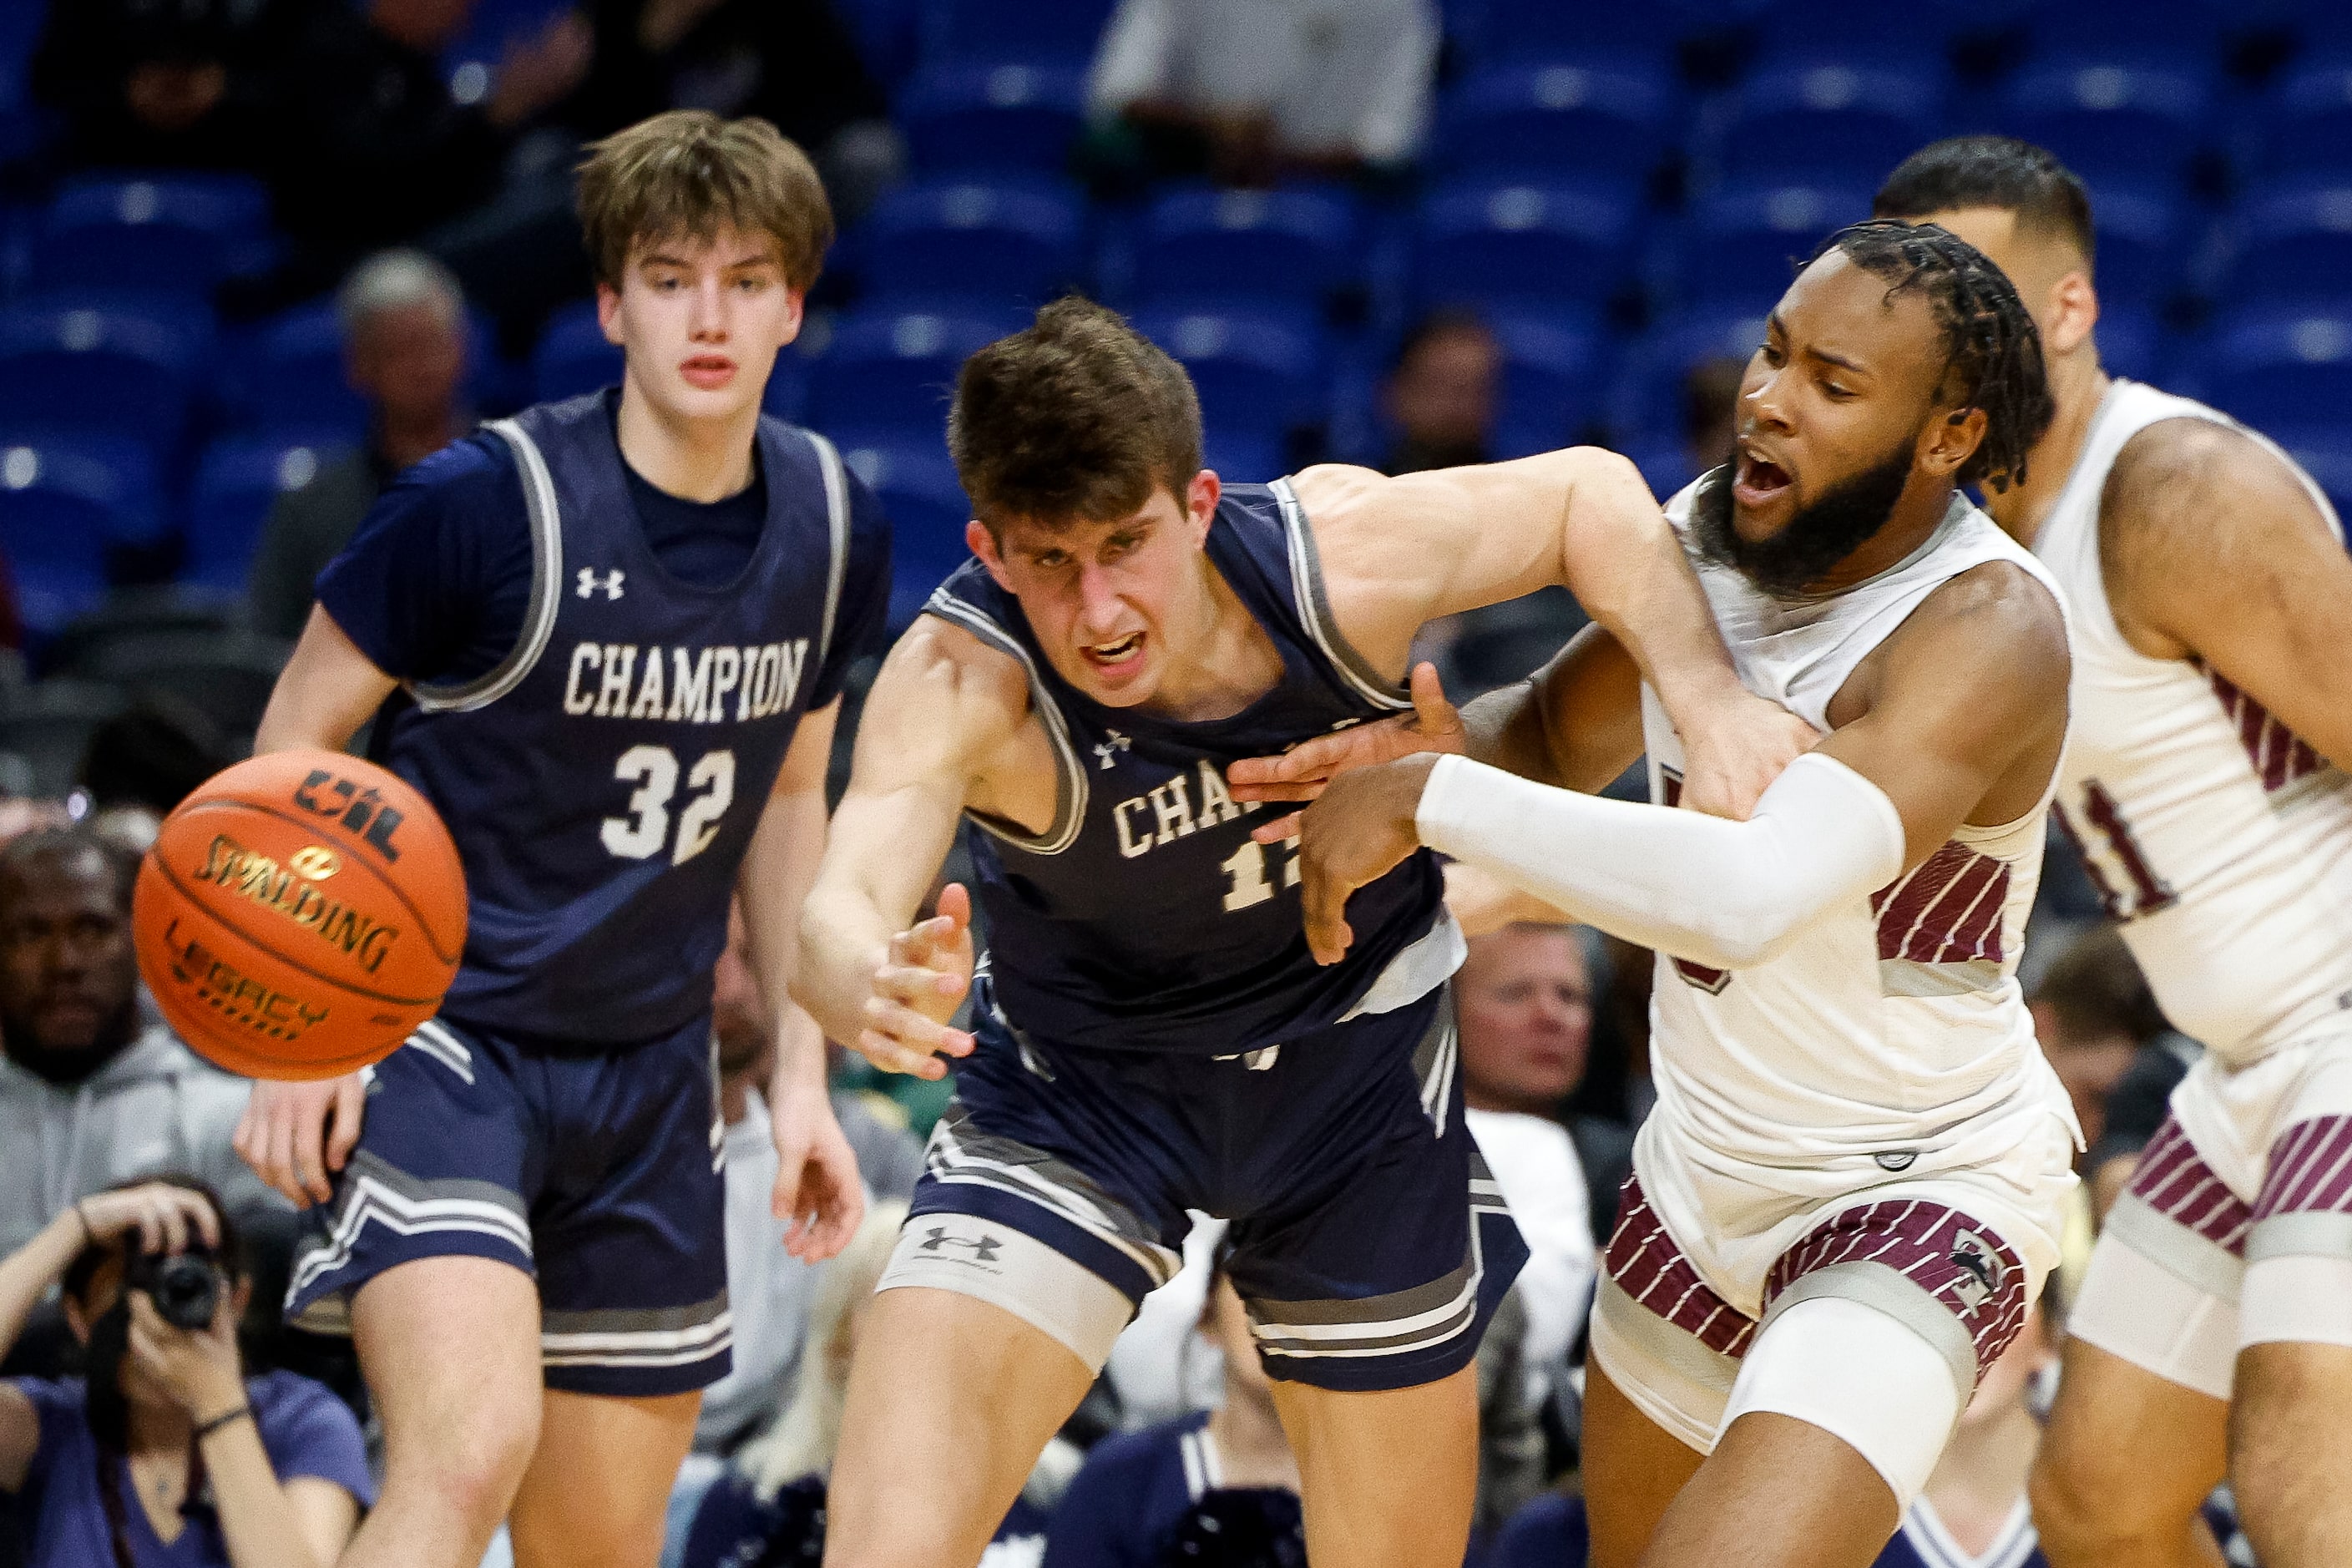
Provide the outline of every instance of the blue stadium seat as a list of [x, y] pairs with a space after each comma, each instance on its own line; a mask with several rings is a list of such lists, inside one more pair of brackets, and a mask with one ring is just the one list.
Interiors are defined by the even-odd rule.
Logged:
[[2001, 98], [2000, 127], [2050, 149], [2096, 188], [2103, 180], [2172, 181], [2178, 179], [2200, 146], [2210, 95], [2210, 78], [2202, 72], [2127, 58], [2083, 55], [2031, 64], [2014, 76]]
[[2339, 307], [2332, 311], [2255, 310], [2236, 317], [2220, 326], [2204, 362], [2203, 394], [2210, 403], [2258, 429], [2284, 428], [2309, 423], [2315, 411], [2340, 417], [2352, 407], [2352, 309]]
[[1725, 358], [1747, 362], [1764, 340], [1765, 318], [1775, 298], [1769, 293], [1745, 305], [1714, 305], [1684, 312], [1656, 326], [1634, 342], [1625, 355], [1610, 397], [1609, 423], [1618, 443], [1682, 442], [1685, 380], [1690, 369], [1705, 360]]
[[2144, 382], [2158, 381], [2166, 368], [2169, 341], [2158, 318], [2148, 310], [2128, 304], [2109, 305], [2102, 294], [2100, 314], [2095, 331], [2102, 365], [2111, 374]]
[[1158, 303], [1240, 304], [1255, 301], [1316, 306], [1360, 276], [1357, 215], [1348, 200], [1325, 191], [1181, 191], [1159, 199], [1142, 217], [1137, 242], [1136, 287], [1139, 298]]
[[198, 463], [187, 500], [184, 527], [186, 554], [181, 575], [184, 580], [232, 592], [242, 591], [267, 517], [278, 494], [308, 485], [334, 450], [300, 440], [265, 437], [232, 437], [211, 445]]
[[844, 316], [813, 369], [809, 391], [809, 422], [824, 431], [875, 426], [941, 430], [955, 379], [964, 358], [1001, 334], [995, 322], [982, 317], [878, 310]]
[[1776, 298], [1793, 276], [1794, 269], [1831, 231], [1870, 216], [1871, 187], [1793, 184], [1727, 188], [1694, 205], [1682, 240], [1679, 279], [1684, 298], [1695, 300], [1742, 300]]
[[[2218, 58], [2231, 16], [2252, 16], [2265, 8], [2261, 0], [2252, 5], [2225, 0], [2061, 0], [2054, 2], [2036, 5], [2029, 23], [2032, 48], [2042, 55], [2059, 56], [2112, 52], [2120, 40], [2130, 40], [2134, 53], [2143, 58], [2169, 57], [2179, 61]], [[2270, 7], [2273, 16], [2283, 7]]]
[[2352, 302], [2352, 161], [2347, 163], [2342, 174], [2333, 181], [2310, 178], [2248, 195], [2237, 208], [2238, 256], [2221, 294], [2234, 308], [2275, 303]]
[[941, 65], [922, 70], [907, 85], [896, 115], [906, 134], [914, 167], [928, 173], [982, 174], [1030, 172], [1058, 175], [1066, 166], [1072, 143], [1083, 123], [1086, 103], [1085, 74], [1076, 66], [1005, 61], [991, 64]]
[[161, 460], [175, 457], [189, 423], [202, 337], [146, 315], [95, 308], [25, 304], [0, 312], [0, 425], [113, 434], [143, 443]]
[[1936, 135], [1946, 86], [1944, 75], [1930, 63], [1912, 67], [1861, 60], [1825, 59], [1760, 69], [1738, 89], [1722, 121], [1699, 139], [1703, 160], [1727, 180], [1753, 184], [1756, 181], [1874, 184], [1903, 159]]
[[981, 310], [1041, 303], [1081, 278], [1084, 267], [1085, 206], [1076, 195], [1047, 184], [940, 183], [901, 187], [878, 203], [860, 232], [865, 252], [863, 276], [871, 297], [899, 302], [965, 301]]
[[605, 340], [593, 300], [562, 308], [550, 317], [530, 355], [531, 395], [535, 402], [557, 401], [620, 382], [624, 362], [622, 351]]
[[1884, 0], [1773, 0], [1769, 5], [1732, 0], [1709, 7], [1718, 17], [1744, 16], [1753, 20], [1752, 43], [1759, 70], [1815, 63], [1830, 49], [1845, 63], [1864, 58], [1903, 62], [1920, 68], [1941, 68], [1955, 39], [1998, 32], [2012, 26], [2039, 0], [1983, 0], [1967, 6], [1938, 7], [1890, 5]]
[[1613, 5], [1570, 3], [1566, 0], [1474, 0], [1454, 10], [1453, 29], [1471, 54], [1482, 63], [1546, 60], [1606, 52], [1635, 52], [1663, 62], [1670, 59], [1681, 37], [1704, 26], [1692, 10], [1667, 0]]
[[1627, 279], [1637, 225], [1632, 200], [1595, 188], [1561, 184], [1535, 185], [1475, 183], [1442, 188], [1424, 202], [1420, 218], [1417, 254], [1420, 297], [1428, 302], [1484, 304], [1499, 308], [1539, 307], [1565, 302], [1598, 304]]
[[2158, 305], [2168, 299], [2180, 280], [2183, 258], [2187, 251], [2181, 203], [2160, 186], [2136, 186], [2121, 182], [2103, 182], [2092, 191], [2096, 246], [2095, 279], [2103, 303]]
[[107, 584], [107, 553], [110, 544], [151, 541], [160, 527], [160, 498], [152, 458], [142, 447], [117, 438], [0, 434], [0, 551], [8, 561], [26, 625], [38, 632], [52, 632], [103, 597]]
[[67, 183], [51, 205], [31, 247], [26, 282], [32, 289], [100, 289], [201, 296], [231, 272], [249, 270], [266, 258], [269, 215], [267, 191], [255, 177], [238, 174], [175, 174], [149, 176], [83, 175]]
[[1601, 338], [1594, 327], [1553, 316], [1504, 315], [1494, 316], [1487, 323], [1503, 354], [1503, 372], [1494, 449], [1497, 458], [1512, 458], [1573, 444], [1602, 413]]
[[921, 57], [926, 63], [1013, 60], [1083, 65], [1089, 59], [1113, 8], [1113, 0], [929, 0], [919, 21]]
[[2336, 55], [2297, 64], [2269, 92], [2263, 138], [2263, 165], [2274, 174], [2326, 173], [2352, 175], [2352, 56]]
[[2310, 474], [2334, 505], [2341, 523], [2352, 524], [2352, 416], [2330, 424], [2276, 427], [2265, 432]]
[[264, 328], [252, 346], [245, 370], [242, 400], [248, 423], [258, 429], [301, 429], [317, 438], [355, 443], [364, 439], [370, 416], [365, 403], [346, 381], [341, 327], [331, 300], [288, 310]]
[[504, 55], [511, 45], [539, 34], [559, 15], [572, 8], [568, 0], [473, 0], [467, 9], [465, 30], [457, 41], [442, 51], [440, 63], [453, 99], [463, 107], [478, 104], [487, 96]]
[[1328, 413], [1323, 348], [1311, 316], [1271, 311], [1186, 311], [1147, 309], [1132, 318], [1136, 328], [1185, 365], [1198, 392], [1205, 424], [1225, 431], [1279, 432], [1320, 422]]
[[1227, 484], [1265, 483], [1288, 472], [1290, 468], [1286, 457], [1286, 443], [1279, 432], [1209, 425], [1203, 430], [1203, 463]]
[[1438, 162], [1462, 177], [1549, 180], [1564, 170], [1616, 171], [1636, 180], [1656, 166], [1668, 146], [1668, 124], [1678, 100], [1674, 83], [1663, 66], [1636, 59], [1511, 63], [1480, 70], [1448, 95], [1441, 111]]
[[894, 629], [908, 624], [935, 588], [969, 558], [964, 531], [971, 512], [951, 463], [933, 434], [919, 430], [845, 437], [844, 461], [876, 494], [891, 523], [893, 581], [888, 621]]

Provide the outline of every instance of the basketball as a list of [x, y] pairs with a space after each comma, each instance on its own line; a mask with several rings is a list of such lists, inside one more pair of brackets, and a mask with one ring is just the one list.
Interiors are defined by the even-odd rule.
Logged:
[[467, 927], [465, 875], [447, 829], [422, 795], [387, 771], [352, 756], [321, 751], [289, 751], [249, 760], [219, 773], [170, 814], [142, 864], [134, 890], [133, 931], [139, 967], [168, 1023], [188, 1045], [225, 1069], [257, 1079], [311, 1079], [342, 1075], [383, 1058], [436, 1011], [459, 964]]

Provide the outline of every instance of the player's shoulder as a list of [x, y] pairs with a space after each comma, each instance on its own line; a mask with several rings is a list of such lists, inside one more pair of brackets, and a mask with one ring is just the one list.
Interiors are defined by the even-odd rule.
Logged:
[[1021, 658], [971, 622], [956, 619], [934, 608], [918, 616], [888, 653], [877, 690], [885, 680], [898, 701], [914, 698], [926, 711], [951, 711], [964, 718], [968, 727], [985, 730], [1025, 718], [1030, 707], [1029, 673]]
[[445, 446], [399, 472], [384, 494], [402, 509], [472, 515], [486, 510], [518, 510], [524, 504], [520, 472], [514, 450], [504, 438], [484, 426]]
[[2101, 500], [2102, 518], [2127, 522], [2178, 514], [2201, 499], [2266, 483], [2300, 485], [2286, 458], [2267, 442], [2233, 422], [2185, 411], [2152, 421], [2129, 436], [2118, 450], [2105, 482]]

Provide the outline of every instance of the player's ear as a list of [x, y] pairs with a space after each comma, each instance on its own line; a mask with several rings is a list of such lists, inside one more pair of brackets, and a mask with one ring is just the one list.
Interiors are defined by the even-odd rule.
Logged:
[[598, 319], [601, 330], [607, 342], [616, 347], [624, 347], [625, 343], [617, 318], [621, 300], [619, 290], [611, 284], [600, 281], [596, 286]]
[[2071, 353], [2090, 338], [2099, 315], [2099, 303], [2092, 280], [2084, 268], [2074, 268], [2066, 272], [2051, 289], [2043, 336], [2044, 353], [2053, 356]]
[[1213, 470], [1203, 468], [1193, 477], [1188, 488], [1185, 502], [1187, 515], [1197, 542], [1204, 542], [1222, 494], [1222, 485], [1219, 477]]
[[981, 563], [999, 586], [1008, 592], [1013, 592], [1013, 588], [1008, 578], [997, 542], [985, 525], [976, 518], [967, 521], [965, 537], [968, 549]]
[[1916, 461], [1938, 478], [1947, 478], [1957, 473], [1976, 452], [1989, 428], [1989, 418], [1981, 408], [1969, 407], [1951, 410], [1939, 416], [1931, 417], [1922, 436]]

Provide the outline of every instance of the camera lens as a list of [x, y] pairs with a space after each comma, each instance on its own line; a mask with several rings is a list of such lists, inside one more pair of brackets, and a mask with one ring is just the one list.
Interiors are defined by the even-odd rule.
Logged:
[[183, 1330], [194, 1331], [210, 1326], [216, 1307], [218, 1291], [217, 1276], [208, 1258], [184, 1252], [161, 1260], [149, 1290], [160, 1314], [169, 1322]]

